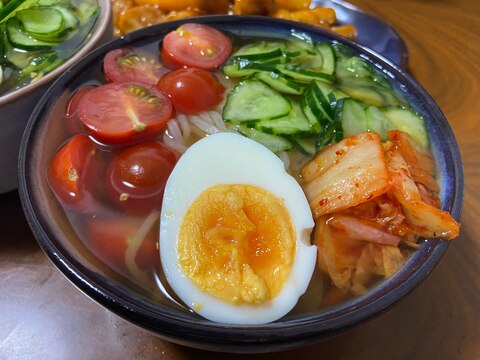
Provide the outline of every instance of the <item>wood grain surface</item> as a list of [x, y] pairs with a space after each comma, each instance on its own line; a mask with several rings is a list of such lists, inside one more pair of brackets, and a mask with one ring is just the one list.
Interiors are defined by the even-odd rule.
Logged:
[[196, 350], [168, 343], [122, 320], [84, 296], [57, 271], [39, 248], [29, 230], [21, 210], [18, 195], [14, 192], [0, 196], [0, 359], [240, 359], [398, 359], [480, 359], [480, 85], [480, 0], [350, 0], [367, 12], [377, 15], [394, 27], [406, 42], [410, 53], [408, 70], [436, 100], [448, 119], [458, 140], [463, 158], [465, 177], [465, 197], [460, 238], [454, 240], [446, 254], [428, 278], [412, 293], [386, 313], [367, 323], [334, 338], [303, 349], [274, 354], [254, 355], [229, 355]]

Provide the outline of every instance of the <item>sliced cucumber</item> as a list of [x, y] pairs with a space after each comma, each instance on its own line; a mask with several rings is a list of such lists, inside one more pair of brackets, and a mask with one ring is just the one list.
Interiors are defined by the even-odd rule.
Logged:
[[293, 148], [292, 142], [278, 135], [268, 134], [246, 126], [240, 125], [232, 125], [231, 128], [236, 131], [249, 138], [265, 146], [273, 152], [277, 153], [281, 151], [287, 151]]
[[338, 60], [347, 59], [352, 57], [356, 55], [355, 54], [350, 48], [345, 45], [340, 43], [334, 42], [331, 46], [334, 51], [335, 57]]
[[332, 75], [305, 67], [288, 64], [285, 65], [280, 65], [276, 67], [280, 72], [286, 75], [291, 77], [297, 81], [308, 83], [314, 80], [320, 80], [332, 83], [334, 81], [334, 77]]
[[365, 114], [367, 119], [367, 130], [373, 132], [378, 133], [385, 141], [387, 138], [387, 131], [392, 130], [392, 126], [389, 120], [383, 112], [379, 108], [371, 106], [365, 110]]
[[292, 102], [292, 110], [287, 116], [277, 119], [266, 121], [261, 121], [255, 124], [256, 129], [267, 133], [281, 135], [287, 135], [305, 137], [315, 133], [309, 121], [304, 114], [300, 106], [297, 102]]
[[283, 51], [286, 47], [284, 43], [260, 41], [250, 45], [248, 45], [240, 49], [231, 56], [231, 61], [235, 62], [243, 60], [259, 62], [270, 61], [283, 57]]
[[268, 72], [264, 71], [260, 71], [255, 74], [254, 78], [263, 81], [269, 85], [274, 89], [280, 92], [288, 94], [299, 95], [303, 94], [305, 90], [305, 86], [302, 85], [290, 80], [278, 73], [274, 71], [270, 71]]
[[100, 7], [96, 4], [89, 3], [85, 1], [79, 4], [77, 11], [77, 14], [80, 21], [80, 25], [84, 25], [88, 23], [97, 12], [99, 11]]
[[365, 109], [364, 105], [359, 102], [348, 98], [340, 100], [337, 106], [336, 116], [341, 122], [343, 133], [346, 136], [354, 135], [368, 130], [368, 125], [367, 118], [365, 114]]
[[28, 75], [34, 73], [41, 73], [45, 74], [51, 71], [61, 64], [63, 60], [59, 58], [57, 53], [52, 51], [53, 52], [47, 52], [40, 55], [32, 59], [28, 66], [21, 70], [22, 75]]
[[64, 29], [67, 30], [71, 30], [76, 29], [79, 25], [80, 22], [74, 10], [68, 6], [64, 5], [53, 5], [52, 8], [59, 11], [62, 14], [64, 23]]
[[320, 102], [317, 99], [313, 92], [311, 86], [306, 92], [301, 102], [301, 106], [303, 111], [305, 115], [309, 121], [312, 127], [316, 131], [320, 131], [324, 127], [325, 127], [330, 120], [327, 117], [325, 113], [321, 108]]
[[27, 33], [22, 30], [16, 18], [12, 18], [7, 21], [6, 27], [9, 41], [15, 47], [26, 50], [51, 48], [51, 47], [59, 45], [60, 42], [56, 41], [45, 41], [34, 38]]
[[387, 107], [383, 112], [388, 119], [390, 123], [390, 129], [395, 129], [403, 131], [409, 134], [416, 143], [422, 147], [427, 148], [429, 143], [428, 136], [425, 126], [424, 119], [419, 115], [412, 110], [407, 109], [402, 107]]
[[323, 130], [321, 134], [319, 134], [316, 147], [318, 152], [319, 151], [333, 142], [337, 142], [343, 139], [343, 131], [340, 120], [333, 123], [329, 123]]
[[35, 56], [35, 52], [18, 49], [15, 49], [13, 45], [9, 41], [5, 34], [3, 44], [4, 42], [4, 57], [7, 63], [11, 65], [14, 69], [22, 69], [28, 66], [30, 63], [32, 56]]
[[28, 6], [38, 0], [10, 0], [4, 6], [0, 8], [0, 23], [7, 21], [7, 20], [15, 15], [17, 11], [27, 6]]
[[[376, 106], [380, 107], [389, 105], [386, 99], [383, 95], [381, 91], [379, 91], [378, 87], [372, 86], [367, 87], [365, 86], [354, 86], [352, 85], [348, 86], [344, 86], [340, 86], [341, 91], [347, 94], [353, 98], [363, 102], [368, 105]], [[390, 105], [398, 105], [396, 103]]]
[[306, 156], [311, 156], [315, 155], [318, 151], [318, 136], [313, 136], [315, 137], [303, 138], [291, 138], [291, 140], [295, 148], [297, 148], [300, 152]]
[[222, 68], [223, 73], [227, 76], [235, 78], [244, 78], [252, 75], [259, 71], [276, 71], [276, 67], [274, 66], [253, 62], [248, 61], [246, 60], [242, 60], [237, 62], [233, 64], [227, 65]]
[[316, 47], [317, 50], [323, 59], [322, 68], [322, 72], [328, 75], [332, 78], [333, 78], [335, 70], [335, 64], [336, 64], [334, 51], [332, 47], [329, 43], [318, 43]]
[[[17, 17], [24, 30], [38, 39], [43, 40], [48, 40], [57, 38], [64, 31], [64, 20], [62, 12], [52, 7], [38, 7], [21, 10], [17, 13]], [[48, 19], [48, 21], [44, 20]]]
[[342, 99], [350, 97], [349, 95], [329, 85], [322, 82], [315, 82], [312, 86], [316, 95], [321, 103], [326, 113], [331, 115], [331, 119], [333, 119], [333, 109], [335, 109], [337, 102]]
[[265, 83], [261, 81], [253, 80], [245, 80], [238, 85], [228, 94], [226, 104], [223, 111], [223, 118], [227, 121], [237, 123], [254, 123], [263, 120], [281, 118], [290, 113], [291, 107], [291, 103], [280, 94]]
[[[299, 56], [305, 56], [312, 55], [316, 54], [314, 43], [310, 36], [304, 33], [300, 33], [293, 31], [290, 36], [286, 45], [285, 54], [291, 58], [295, 58]], [[300, 59], [296, 60], [304, 61]]]

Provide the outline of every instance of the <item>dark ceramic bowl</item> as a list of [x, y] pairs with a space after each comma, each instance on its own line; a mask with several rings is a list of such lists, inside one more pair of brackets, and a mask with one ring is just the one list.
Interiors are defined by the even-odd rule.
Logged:
[[199, 348], [219, 351], [242, 352], [267, 352], [288, 349], [306, 345], [333, 335], [362, 322], [386, 310], [421, 282], [428, 275], [447, 249], [449, 242], [437, 241], [426, 241], [411, 257], [403, 268], [391, 278], [381, 283], [366, 294], [334, 307], [301, 314], [291, 314], [273, 323], [256, 326], [237, 326], [214, 323], [181, 309], [174, 303], [153, 298], [124, 279], [117, 277], [97, 260], [92, 255], [79, 241], [47, 184], [46, 173], [47, 166], [57, 148], [66, 138], [61, 125], [63, 110], [69, 95], [91, 77], [100, 73], [103, 56], [110, 50], [131, 45], [142, 45], [153, 42], [157, 45], [164, 35], [184, 22], [196, 22], [208, 24], [221, 30], [242, 36], [257, 36], [284, 38], [294, 29], [306, 32], [316, 41], [336, 41], [341, 42], [372, 63], [402, 89], [414, 108], [424, 115], [438, 167], [442, 205], [458, 219], [461, 211], [463, 195], [463, 178], [461, 158], [452, 130], [440, 109], [420, 85], [407, 74], [387, 60], [368, 49], [349, 41], [316, 28], [288, 21], [258, 17], [211, 16], [172, 22], [147, 28], [115, 40], [93, 51], [64, 73], [47, 92], [35, 109], [27, 126], [21, 147], [19, 167], [20, 175], [20, 192], [25, 212], [33, 232], [44, 251], [69, 280], [90, 297], [111, 311], [137, 325], [173, 342]]

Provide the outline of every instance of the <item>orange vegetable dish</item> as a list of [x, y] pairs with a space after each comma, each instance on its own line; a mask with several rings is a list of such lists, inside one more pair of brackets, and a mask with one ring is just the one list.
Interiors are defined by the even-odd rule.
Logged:
[[311, 0], [181, 0], [111, 0], [115, 29], [115, 35], [119, 36], [135, 30], [162, 22], [195, 16], [213, 14], [258, 15], [265, 15], [297, 21], [325, 28], [344, 36], [351, 38], [356, 38], [356, 28], [350, 24], [337, 26], [335, 9], [318, 7], [310, 8]]

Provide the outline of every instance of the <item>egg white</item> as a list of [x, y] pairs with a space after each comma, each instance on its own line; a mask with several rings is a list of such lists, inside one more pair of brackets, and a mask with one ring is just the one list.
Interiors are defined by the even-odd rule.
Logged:
[[[223, 323], [247, 325], [267, 323], [279, 319], [291, 310], [308, 287], [316, 262], [316, 247], [310, 244], [310, 235], [314, 224], [310, 208], [302, 189], [295, 179], [286, 172], [282, 161], [263, 145], [237, 134], [231, 133], [219, 133], [205, 138], [197, 142], [188, 149], [177, 163], [166, 184], [162, 207], [160, 227], [160, 253], [163, 270], [169, 284], [182, 301], [200, 315], [210, 320]], [[283, 200], [293, 223], [296, 239], [296, 252], [290, 275], [279, 294], [275, 298], [260, 304], [231, 304], [208, 294], [199, 289], [184, 273], [179, 263], [177, 245], [180, 226], [190, 206], [203, 191], [217, 184], [242, 184], [258, 186], [270, 192]]]

